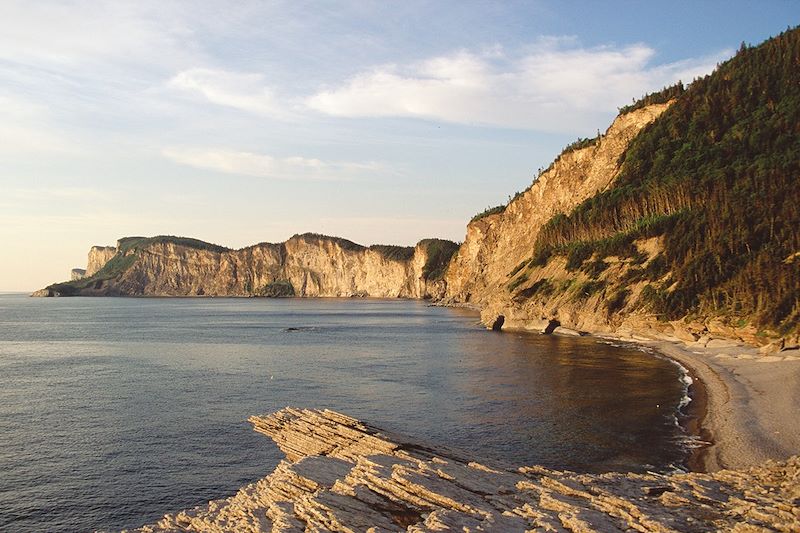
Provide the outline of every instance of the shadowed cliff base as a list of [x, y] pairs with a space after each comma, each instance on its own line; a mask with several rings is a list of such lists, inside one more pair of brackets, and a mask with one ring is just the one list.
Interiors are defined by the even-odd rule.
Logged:
[[184, 531], [406, 531], [417, 532], [449, 530], [522, 532], [531, 530], [589, 532], [629, 531], [666, 532], [675, 531], [759, 530], [796, 531], [800, 526], [800, 459], [793, 457], [784, 462], [772, 462], [744, 471], [720, 471], [713, 474], [578, 474], [535, 466], [520, 467], [469, 460], [452, 451], [436, 448], [384, 430], [335, 412], [287, 408], [271, 415], [250, 417], [255, 430], [272, 438], [286, 456], [272, 474], [239, 490], [235, 496], [172, 515], [136, 531], [147, 532]]

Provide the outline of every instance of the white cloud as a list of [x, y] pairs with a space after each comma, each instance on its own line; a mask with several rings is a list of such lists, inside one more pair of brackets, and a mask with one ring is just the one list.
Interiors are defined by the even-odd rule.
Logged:
[[317, 159], [296, 156], [281, 158], [249, 152], [217, 149], [167, 148], [161, 151], [164, 157], [180, 164], [224, 173], [283, 180], [338, 181], [351, 181], [363, 177], [367, 173], [381, 170], [381, 165], [377, 163], [339, 162], [328, 162]]
[[386, 65], [358, 74], [342, 85], [323, 90], [307, 99], [307, 106], [323, 113], [343, 117], [411, 117], [460, 123], [552, 131], [579, 131], [589, 125], [598, 123], [598, 114], [605, 114], [629, 102], [631, 98], [673, 83], [680, 79], [689, 82], [695, 77], [709, 72], [728, 52], [711, 57], [652, 66], [655, 50], [641, 44], [618, 48], [614, 47], [576, 48], [571, 39], [543, 39], [521, 56], [511, 56], [498, 47], [482, 54], [461, 51], [410, 65]]
[[286, 118], [290, 115], [285, 104], [277, 100], [271, 88], [266, 84], [264, 75], [254, 73], [242, 73], [202, 68], [194, 68], [177, 73], [168, 83], [169, 87], [198, 94], [215, 104], [258, 114], [282, 118]]
[[95, 65], [99, 63], [129, 65], [136, 63], [149, 68], [155, 65], [175, 65], [197, 54], [199, 49], [192, 41], [192, 32], [186, 24], [186, 17], [180, 16], [181, 6], [160, 2], [146, 1], [130, 2], [86, 0], [49, 1], [4, 0], [0, 5], [0, 58], [23, 64], [78, 67]]

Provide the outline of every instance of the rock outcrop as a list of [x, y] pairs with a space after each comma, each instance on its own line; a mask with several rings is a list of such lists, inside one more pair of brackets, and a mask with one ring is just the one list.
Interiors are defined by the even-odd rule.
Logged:
[[797, 259], [800, 247], [800, 192], [796, 185], [798, 144], [797, 123], [800, 71], [790, 66], [800, 62], [800, 28], [792, 28], [756, 47], [742, 47], [734, 58], [719, 65], [715, 72], [684, 87], [679, 83], [626, 106], [602, 137], [580, 140], [567, 148], [531, 186], [508, 203], [477, 216], [468, 226], [466, 239], [448, 269], [445, 303], [468, 304], [481, 308], [485, 326], [494, 327], [502, 315], [502, 327], [544, 330], [554, 321], [573, 331], [644, 334], [696, 340], [705, 336], [726, 337], [749, 344], [768, 344], [782, 337], [784, 345], [797, 345], [800, 340], [800, 270]]
[[76, 281], [82, 279], [87, 276], [86, 275], [86, 271], [85, 269], [77, 268], [73, 268], [71, 271], [70, 276], [70, 280], [72, 281]]
[[89, 250], [85, 277], [91, 277], [105, 266], [111, 258], [115, 255], [117, 250], [115, 247], [107, 246], [94, 246]]
[[456, 248], [456, 243], [434, 239], [423, 240], [414, 247], [378, 246], [364, 247], [343, 239], [313, 234], [295, 235], [284, 243], [263, 243], [238, 250], [233, 250], [192, 239], [165, 237], [121, 239], [116, 247], [94, 247], [90, 250], [86, 277], [74, 283], [55, 284], [35, 294], [50, 296], [93, 295], [200, 296], [269, 296], [429, 298], [442, 295], [441, 273]]
[[[560, 332], [564, 333], [637, 331], [646, 332], [656, 327], [661, 338], [675, 333], [673, 327], [645, 317], [609, 312], [608, 302], [613, 294], [598, 289], [623, 278], [631, 268], [631, 262], [618, 259], [609, 260], [601, 273], [593, 275], [567, 270], [566, 259], [555, 257], [541, 268], [531, 268], [535, 242], [540, 231], [553, 217], [568, 213], [583, 201], [612, 186], [620, 170], [624, 153], [642, 129], [652, 123], [671, 105], [673, 101], [663, 104], [653, 104], [618, 116], [605, 133], [589, 146], [566, 151], [525, 191], [517, 196], [500, 212], [479, 218], [468, 225], [465, 240], [452, 260], [445, 277], [446, 289], [443, 303], [452, 305], [469, 304], [481, 309], [483, 324], [493, 329], [525, 329], [545, 333]], [[662, 251], [662, 239], [653, 239], [637, 243], [647, 265]], [[627, 300], [634, 300], [647, 283], [628, 284]]]
[[445, 301], [485, 304], [499, 294], [507, 294], [505, 287], [511, 272], [522, 262], [530, 259], [538, 232], [546, 222], [559, 213], [565, 213], [611, 184], [619, 171], [621, 157], [634, 137], [668, 108], [669, 104], [655, 104], [617, 117], [611, 126], [593, 145], [563, 153], [529, 188], [509, 202], [504, 211], [478, 219], [468, 225], [465, 240], [451, 262], [446, 276], [447, 286]]
[[798, 531], [800, 527], [800, 461], [798, 457], [740, 472], [653, 474], [579, 474], [533, 466], [513, 467], [468, 460], [451, 451], [432, 448], [403, 436], [392, 434], [336, 412], [287, 408], [272, 415], [250, 417], [255, 430], [272, 438], [287, 456], [270, 475], [239, 490], [235, 496], [165, 517], [157, 523], [140, 528], [141, 532], [201, 532], [412, 531], [570, 531], [579, 532]]

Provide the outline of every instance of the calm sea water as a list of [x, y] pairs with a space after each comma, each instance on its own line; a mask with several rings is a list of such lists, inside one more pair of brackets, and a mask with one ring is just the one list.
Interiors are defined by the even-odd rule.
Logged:
[[620, 469], [669, 469], [685, 457], [674, 415], [684, 392], [678, 367], [632, 347], [613, 347], [594, 339], [488, 332], [477, 324], [477, 316], [459, 310], [427, 307], [416, 301], [311, 299], [37, 299], [6, 294], [0, 297], [0, 531], [79, 531], [132, 527], [157, 520], [161, 515], [234, 493], [238, 487], [268, 474], [282, 456], [270, 440], [251, 431], [247, 416], [274, 411], [287, 405], [335, 409], [384, 427], [475, 454], [516, 464], [537, 464], [589, 471]]

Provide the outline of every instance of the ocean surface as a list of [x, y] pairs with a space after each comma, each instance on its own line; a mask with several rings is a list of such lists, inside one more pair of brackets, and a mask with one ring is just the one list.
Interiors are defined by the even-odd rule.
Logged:
[[246, 420], [249, 415], [271, 412], [286, 406], [329, 408], [438, 444], [517, 465], [537, 464], [583, 471], [672, 469], [686, 458], [682, 432], [674, 420], [685, 391], [681, 370], [670, 362], [631, 346], [614, 346], [590, 337], [576, 338], [487, 331], [478, 324], [476, 315], [462, 310], [428, 307], [423, 302], [396, 300], [285, 299], [31, 298], [21, 295], [0, 295], [0, 531], [86, 531], [140, 526], [165, 514], [235, 493], [240, 486], [268, 474], [283, 456], [270, 440], [253, 432]]

